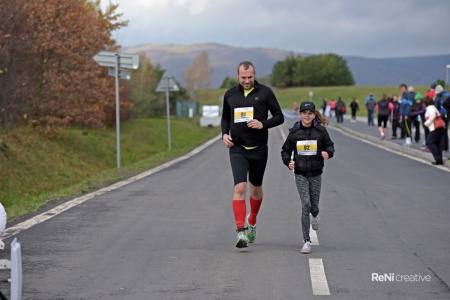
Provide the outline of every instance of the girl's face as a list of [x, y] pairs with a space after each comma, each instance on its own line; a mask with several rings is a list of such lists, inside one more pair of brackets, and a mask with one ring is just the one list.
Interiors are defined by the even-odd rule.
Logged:
[[304, 110], [300, 112], [301, 121], [303, 126], [308, 127], [310, 126], [316, 115], [315, 112], [314, 112], [310, 110]]

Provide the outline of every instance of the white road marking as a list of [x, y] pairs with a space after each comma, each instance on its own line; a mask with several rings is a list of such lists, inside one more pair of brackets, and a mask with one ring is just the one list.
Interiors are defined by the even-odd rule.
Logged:
[[322, 259], [309, 259], [310, 274], [311, 278], [313, 293], [315, 295], [330, 295], [330, 292], [325, 274], [323, 263]]
[[144, 178], [189, 158], [197, 154], [221, 138], [220, 134], [190, 152], [180, 157], [165, 163], [159, 166], [139, 174], [96, 191], [74, 199], [64, 203], [52, 209], [38, 215], [28, 220], [6, 229], [0, 238], [5, 239], [14, 236], [21, 232], [58, 215], [63, 212], [84, 202], [108, 192], [115, 190], [126, 185]]

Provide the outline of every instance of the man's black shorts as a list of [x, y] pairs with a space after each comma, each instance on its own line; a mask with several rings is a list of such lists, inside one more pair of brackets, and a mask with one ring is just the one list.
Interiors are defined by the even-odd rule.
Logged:
[[267, 162], [268, 154], [268, 145], [258, 147], [254, 149], [247, 150], [241, 146], [237, 146], [230, 147], [229, 153], [230, 157], [230, 161], [235, 185], [242, 182], [247, 182], [247, 173], [248, 175], [248, 179], [251, 184], [255, 186], [262, 186], [263, 178]]

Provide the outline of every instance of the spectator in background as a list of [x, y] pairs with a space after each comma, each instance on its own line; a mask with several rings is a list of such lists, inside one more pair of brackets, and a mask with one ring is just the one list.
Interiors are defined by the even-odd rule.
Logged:
[[356, 98], [354, 97], [350, 105], [351, 111], [351, 121], [352, 123], [356, 123], [356, 114], [359, 109], [359, 106], [357, 102], [356, 103]]
[[402, 127], [400, 124], [400, 104], [398, 100], [398, 96], [397, 95], [393, 95], [392, 108], [392, 135], [391, 139], [396, 139], [398, 138], [397, 133], [397, 129], [400, 129], [400, 139], [404, 139], [405, 137], [403, 129], [402, 131]]
[[341, 98], [342, 97], [338, 97], [338, 100], [336, 104], [335, 110], [337, 121], [337, 123], [343, 123], [343, 116], [346, 109], [346, 108], [345, 104]]
[[444, 132], [442, 136], [441, 146], [443, 151], [447, 151], [449, 150], [448, 135], [448, 120], [447, 111], [443, 105], [445, 98], [449, 97], [450, 95], [449, 93], [445, 92], [442, 86], [441, 85], [437, 85], [435, 89], [435, 93], [434, 104], [437, 109], [441, 115], [446, 125]]
[[375, 101], [376, 103], [376, 100], [373, 94], [373, 93], [370, 92], [368, 96], [366, 98], [365, 103], [366, 103], [371, 99], [369, 98], [373, 98]]
[[296, 115], [298, 114], [298, 104], [295, 100], [293, 103], [293, 114]]
[[432, 99], [434, 99], [435, 95], [435, 89], [437, 85], [438, 84], [434, 83], [430, 85], [430, 89], [425, 93], [424, 98], [428, 96], [429, 97]]
[[325, 97], [322, 101], [322, 105], [321, 106], [322, 110], [322, 114], [325, 115], [325, 113], [327, 105], [327, 100]]
[[[420, 124], [421, 120], [420, 115], [423, 112], [418, 112], [418, 102], [416, 98], [416, 92], [415, 94], [414, 89], [412, 86], [408, 87], [408, 92], [413, 101], [413, 103], [411, 109], [411, 137], [412, 135], [412, 128], [416, 128], [415, 129], [414, 139], [415, 143], [420, 143]], [[420, 93], [420, 98], [423, 99], [423, 97]]]
[[330, 114], [329, 118], [330, 117], [334, 116], [335, 112], [336, 102], [334, 99], [331, 99], [329, 103], [330, 109]]
[[[420, 127], [422, 122], [424, 122], [426, 107], [423, 101], [423, 95], [419, 92], [418, 91], [415, 95], [416, 108], [412, 108], [413, 123], [416, 129], [415, 134], [415, 139], [416, 143], [420, 143]], [[428, 127], [427, 127], [423, 125], [425, 134], [425, 140], [421, 148], [423, 151], [426, 147], [426, 139], [427, 135]]]
[[374, 116], [373, 116], [376, 105], [376, 102], [374, 97], [373, 96], [371, 94], [367, 102], [366, 103], [366, 107], [368, 115], [368, 126], [374, 126]]
[[400, 89], [401, 95], [402, 93], [400, 104], [400, 111], [401, 121], [406, 137], [406, 142], [402, 145], [408, 147], [412, 145], [411, 138], [411, 129], [412, 119], [411, 110], [415, 102], [414, 97], [415, 95], [412, 86], [408, 89], [413, 91], [408, 91], [406, 84], [401, 84]]
[[428, 134], [427, 144], [435, 160], [432, 164], [435, 165], [444, 165], [442, 154], [441, 139], [444, 133], [444, 128], [435, 129], [434, 125], [434, 121], [435, 117], [440, 113], [435, 107], [433, 99], [427, 96], [425, 100], [426, 109], [425, 118], [426, 119], [425, 124], [429, 129], [430, 133]]
[[387, 124], [389, 116], [390, 110], [389, 102], [386, 94], [384, 93], [381, 100], [377, 102], [376, 109], [378, 112], [378, 128], [380, 135], [380, 139], [384, 141], [386, 133], [387, 128]]

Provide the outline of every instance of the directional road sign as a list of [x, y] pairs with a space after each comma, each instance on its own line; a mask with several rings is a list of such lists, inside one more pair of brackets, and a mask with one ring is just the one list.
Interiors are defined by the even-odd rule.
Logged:
[[117, 55], [119, 58], [119, 68], [132, 69], [137, 69], [139, 65], [139, 55], [135, 54], [130, 54], [118, 53], [106, 51], [101, 51], [92, 57], [100, 66], [115, 67], [117, 62]]
[[130, 54], [118, 53], [106, 51], [101, 51], [92, 57], [100, 66], [109, 67], [109, 75], [115, 77], [116, 101], [116, 137], [117, 159], [117, 168], [120, 168], [120, 121], [119, 88], [119, 77], [125, 79], [129, 80], [131, 76], [129, 71], [121, 70], [122, 69], [138, 69], [139, 65], [139, 55], [134, 54]]
[[[129, 80], [131, 79], [131, 75], [130, 71], [126, 71], [126, 70], [119, 69], [119, 77], [123, 79]], [[115, 67], [109, 67], [108, 74], [110, 76], [116, 76]]]

